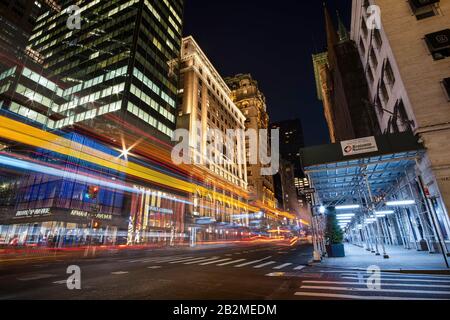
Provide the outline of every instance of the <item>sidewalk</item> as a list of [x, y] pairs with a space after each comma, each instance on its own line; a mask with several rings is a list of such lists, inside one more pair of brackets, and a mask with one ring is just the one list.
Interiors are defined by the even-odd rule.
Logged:
[[380, 267], [382, 271], [387, 271], [418, 272], [422, 271], [447, 273], [450, 272], [446, 267], [442, 254], [431, 254], [427, 252], [421, 252], [414, 250], [407, 250], [402, 247], [392, 246], [385, 247], [390, 259], [384, 259], [382, 255], [378, 256], [361, 248], [351, 244], [345, 244], [346, 258], [326, 258], [317, 266], [331, 268], [339, 268], [365, 270], [370, 266], [374, 265]]

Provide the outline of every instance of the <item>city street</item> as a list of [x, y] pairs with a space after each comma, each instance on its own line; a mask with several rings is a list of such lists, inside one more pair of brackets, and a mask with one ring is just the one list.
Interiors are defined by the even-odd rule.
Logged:
[[[427, 299], [450, 299], [450, 276], [432, 275], [382, 273], [381, 278], [381, 290], [369, 289], [367, 285], [369, 276], [366, 272], [349, 269], [322, 268], [318, 265], [307, 266], [311, 259], [312, 249], [310, 245], [302, 244], [293, 247], [275, 244], [263, 245], [243, 245], [202, 249], [127, 251], [86, 259], [65, 259], [31, 262], [25, 264], [3, 264], [0, 268], [0, 299], [141, 299], [164, 300], [277, 300], [320, 299], [374, 299], [378, 300]], [[76, 264], [81, 267], [81, 290], [68, 290], [66, 284], [68, 266]]]
[[[160, 319], [237, 316], [304, 317], [304, 309], [314, 311], [314, 318], [328, 311], [348, 315], [351, 310], [342, 302], [343, 312], [323, 306], [325, 301], [450, 300], [450, 28], [450, 0], [405, 0], [283, 1], [95, 0], [1, 0], [0, 5], [0, 227], [0, 302], [10, 304], [24, 301], [138, 301], [148, 310], [167, 313]], [[318, 309], [309, 303], [320, 299]], [[135, 310], [117, 305], [123, 311]]]

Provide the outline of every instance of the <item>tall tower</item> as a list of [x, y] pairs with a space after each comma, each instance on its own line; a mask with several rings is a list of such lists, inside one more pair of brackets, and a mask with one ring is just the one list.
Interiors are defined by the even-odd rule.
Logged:
[[[182, 33], [183, 0], [152, 1], [148, 0], [77, 0], [63, 0], [60, 11], [51, 9], [38, 17], [27, 45], [28, 60], [23, 64], [17, 64], [0, 74], [0, 114], [56, 134], [67, 141], [72, 151], [78, 146], [102, 151], [120, 161], [128, 161], [128, 154], [138, 154], [147, 160], [146, 165], [163, 163], [170, 168], [171, 139], [176, 126], [178, 71], [171, 62], [180, 56]], [[176, 201], [180, 196], [185, 197], [184, 190], [172, 188], [158, 181], [103, 168], [73, 156], [39, 150], [15, 144], [10, 149], [27, 157], [36, 157], [43, 162], [60, 161], [68, 171], [74, 169], [91, 174], [97, 178], [95, 182], [56, 177], [50, 182], [46, 174], [28, 174], [20, 177], [15, 206], [8, 213], [5, 224], [13, 225], [12, 230], [16, 230], [15, 224], [49, 226], [46, 232], [53, 233], [56, 226], [86, 229], [86, 216], [103, 216], [102, 226], [105, 230], [128, 231], [128, 243], [141, 243], [155, 240], [152, 235], [160, 231], [166, 234], [184, 232], [184, 202]], [[111, 180], [116, 182], [133, 181], [133, 192], [110, 188], [102, 188], [95, 202], [82, 196], [89, 184], [105, 179]], [[52, 215], [36, 218], [22, 213], [41, 209], [39, 203], [27, 200], [41, 189], [40, 195]], [[154, 170], [170, 179], [170, 173], [155, 164]], [[15, 217], [18, 211], [21, 218], [20, 223]]]
[[[232, 91], [231, 96], [233, 101], [243, 113], [246, 118], [246, 129], [254, 129], [259, 135], [259, 130], [269, 128], [269, 116], [267, 112], [266, 100], [264, 95], [259, 89], [257, 81], [253, 79], [250, 74], [240, 74], [225, 80]], [[253, 164], [247, 163], [247, 172], [249, 190], [253, 195], [254, 200], [260, 201], [261, 203], [272, 208], [276, 207], [274, 192], [273, 177], [260, 175], [262, 166], [258, 161], [259, 164]], [[249, 148], [249, 142], [247, 139], [246, 144], [247, 151]], [[270, 149], [269, 141], [266, 141], [269, 151]], [[265, 145], [265, 143], [260, 144], [258, 140], [258, 146]]]
[[[28, 44], [28, 49], [34, 61], [27, 62], [26, 67], [18, 66], [0, 82], [18, 82], [16, 86], [10, 86], [2, 95], [4, 106], [11, 113], [26, 117], [49, 129], [76, 128], [107, 138], [110, 142], [119, 141], [122, 134], [131, 124], [168, 143], [175, 128], [175, 123], [178, 77], [177, 72], [169, 62], [180, 56], [183, 4], [183, 0], [158, 1], [154, 2], [146, 0], [92, 1], [77, 1], [63, 1], [61, 12], [49, 11], [38, 18]], [[80, 30], [76, 25], [69, 27], [67, 22], [78, 12], [69, 10], [74, 3], [80, 8]]]
[[316, 78], [318, 78], [318, 87], [321, 91], [319, 95], [323, 100], [324, 104], [325, 114], [330, 131], [330, 137], [333, 142], [353, 139], [375, 135], [380, 133], [376, 115], [370, 104], [370, 100], [368, 94], [369, 91], [365, 75], [365, 71], [359, 58], [359, 53], [356, 45], [354, 41], [349, 39], [347, 30], [339, 17], [339, 32], [336, 31], [331, 16], [325, 6], [324, 10], [327, 38], [327, 53], [313, 56], [313, 62], [315, 66]]

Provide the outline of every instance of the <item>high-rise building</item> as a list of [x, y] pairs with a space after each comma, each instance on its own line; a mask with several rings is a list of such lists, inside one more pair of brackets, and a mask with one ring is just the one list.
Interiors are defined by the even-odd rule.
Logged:
[[48, 10], [57, 11], [62, 10], [56, 1], [32, 0], [4, 0], [0, 2], [0, 50], [1, 54], [0, 65], [0, 73], [7, 69], [24, 62], [25, 50], [35, 24], [37, 18], [42, 14]]
[[[448, 215], [450, 211], [450, 93], [449, 81], [450, 73], [450, 32], [449, 25], [450, 1], [428, 0], [422, 1], [416, 0], [400, 1], [378, 0], [353, 0], [351, 37], [358, 46], [359, 55], [363, 65], [369, 86], [372, 109], [376, 112], [382, 133], [395, 133], [405, 131], [411, 131], [420, 137], [424, 144], [427, 152], [424, 158], [420, 160], [420, 170], [429, 193], [429, 198], [438, 218], [444, 238], [448, 240], [450, 236], [450, 225]], [[381, 25], [373, 27], [368, 21], [372, 10], [371, 5], [379, 6], [381, 14]]]
[[[270, 125], [271, 129], [279, 129], [280, 137], [280, 154], [283, 159], [289, 162], [293, 165], [294, 169], [293, 173], [295, 182], [295, 186], [299, 192], [305, 187], [304, 182], [306, 177], [305, 176], [302, 169], [300, 157], [300, 149], [305, 147], [304, 140], [304, 136], [302, 124], [300, 119], [296, 119], [292, 120], [289, 120], [277, 122]], [[302, 205], [303, 199], [298, 199], [301, 201], [300, 205]]]
[[[172, 62], [181, 55], [183, 0], [150, 1], [146, 0], [82, 0], [78, 1], [61, 1], [61, 11], [50, 10], [37, 18], [27, 46], [28, 60], [23, 64], [17, 64], [0, 74], [0, 114], [53, 133], [70, 143], [69, 147], [93, 148], [105, 153], [105, 158], [113, 155], [118, 159], [124, 159], [134, 152], [158, 160], [170, 158], [171, 138], [176, 127], [178, 72]], [[28, 183], [28, 190], [22, 190], [23, 199], [15, 201], [21, 207], [8, 208], [9, 219], [1, 219], [11, 225], [6, 232], [16, 232], [18, 223], [26, 229], [30, 225], [40, 225], [46, 233], [54, 233], [55, 228], [64, 228], [67, 232], [86, 227], [87, 215], [108, 213], [102, 227], [108, 231], [122, 229], [124, 224], [115, 224], [116, 218], [123, 218], [127, 227], [130, 220], [128, 243], [141, 243], [162, 238], [156, 235], [183, 232], [184, 203], [179, 199], [186, 194], [155, 183], [144, 183], [135, 176], [116, 175], [114, 170], [105, 172], [72, 157], [46, 153], [37, 160], [64, 164], [69, 160], [79, 167], [77, 172], [97, 175], [100, 180], [109, 175], [122, 182], [135, 183], [136, 192], [119, 193], [101, 188], [97, 200], [83, 199], [88, 183], [66, 179], [50, 180], [42, 175], [18, 178]], [[41, 153], [16, 144], [9, 151], [29, 155]], [[42, 208], [44, 202], [46, 211], [51, 213], [37, 219], [28, 213]], [[75, 13], [80, 15], [80, 27], [67, 25], [68, 19]], [[7, 186], [13, 188], [17, 178], [7, 182]], [[70, 10], [71, 5], [76, 5], [81, 9], [75, 12]], [[38, 192], [40, 201], [27, 201], [36, 197]]]
[[325, 16], [327, 36], [327, 53], [312, 56], [318, 87], [321, 91], [317, 94], [324, 102], [325, 117], [327, 121], [330, 133], [331, 142], [347, 140], [375, 135], [379, 133], [378, 125], [375, 113], [371, 107], [368, 95], [368, 90], [367, 81], [364, 75], [364, 71], [355, 42], [350, 39], [344, 25], [339, 18], [339, 32], [335, 29], [334, 24], [326, 7], [325, 8]]
[[[243, 208], [236, 204], [244, 202], [247, 191], [247, 169], [245, 161], [239, 161], [239, 157], [245, 160], [245, 144], [244, 135], [234, 137], [230, 144], [226, 144], [226, 138], [229, 130], [245, 130], [245, 117], [241, 111], [230, 98], [231, 91], [193, 37], [183, 38], [181, 57], [179, 62], [180, 76], [178, 120], [178, 128], [185, 129], [189, 132], [189, 137], [191, 172], [199, 171], [203, 181], [213, 193], [219, 192], [236, 203], [226, 203], [212, 196], [203, 197], [196, 194], [191, 194], [192, 207], [191, 212], [194, 218], [204, 222], [205, 232], [205, 237], [209, 239], [207, 230], [215, 228], [222, 223], [232, 224], [238, 226], [248, 226], [248, 219]], [[212, 142], [213, 138], [218, 140]]]
[[298, 216], [300, 209], [300, 205], [298, 197], [298, 193], [295, 184], [295, 170], [294, 165], [287, 161], [281, 158], [279, 172], [274, 176], [274, 180], [275, 196], [278, 202], [278, 207], [285, 211]]
[[27, 117], [51, 129], [60, 129], [69, 126], [77, 126], [87, 130], [94, 128], [95, 134], [105, 135], [113, 139], [117, 138], [117, 127], [122, 127], [105, 119], [117, 116], [127, 123], [131, 123], [169, 142], [175, 127], [176, 103], [178, 75], [168, 63], [180, 55], [182, 20], [182, 1], [178, 0], [151, 2], [147, 0], [115, 1], [76, 1], [80, 8], [81, 28], [71, 30], [66, 24], [70, 16], [69, 7], [75, 1], [65, 1], [61, 11], [53, 13], [49, 11], [38, 18], [28, 46], [39, 65], [28, 63], [26, 67], [18, 66], [0, 76], [2, 83], [10, 83], [19, 82], [17, 86], [11, 85], [4, 95], [8, 96], [3, 101], [3, 107], [16, 114]]
[[[251, 74], [239, 74], [234, 77], [225, 79], [231, 90], [231, 96], [233, 101], [243, 113], [246, 118], [245, 126], [247, 130], [252, 129], [259, 137], [259, 131], [263, 129], [269, 129], [269, 116], [267, 112], [267, 108], [265, 96], [259, 89], [258, 82], [252, 78]], [[273, 177], [261, 174], [262, 165], [259, 160], [257, 164], [252, 164], [247, 161], [247, 174], [249, 190], [253, 196], [253, 200], [260, 201], [262, 204], [274, 209], [276, 205], [274, 194]], [[268, 149], [268, 154], [270, 154], [270, 145], [269, 141], [260, 142], [258, 137], [258, 146], [267, 145]], [[246, 137], [246, 150], [250, 149], [248, 137]]]

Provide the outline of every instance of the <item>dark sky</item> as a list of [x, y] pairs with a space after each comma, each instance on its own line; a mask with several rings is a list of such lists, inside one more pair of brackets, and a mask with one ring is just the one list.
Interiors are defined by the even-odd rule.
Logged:
[[[323, 0], [185, 0], [185, 35], [193, 35], [194, 37], [223, 77], [241, 73], [251, 73], [258, 82], [267, 99], [268, 108], [271, 121], [277, 121], [295, 118], [301, 118], [304, 128], [306, 144], [311, 145], [328, 143], [328, 132], [323, 115], [323, 108], [321, 102], [317, 100], [311, 54], [326, 49], [326, 39], [323, 12]], [[332, 15], [338, 10], [349, 28], [351, 8], [351, 0], [328, 0], [328, 7]]]

